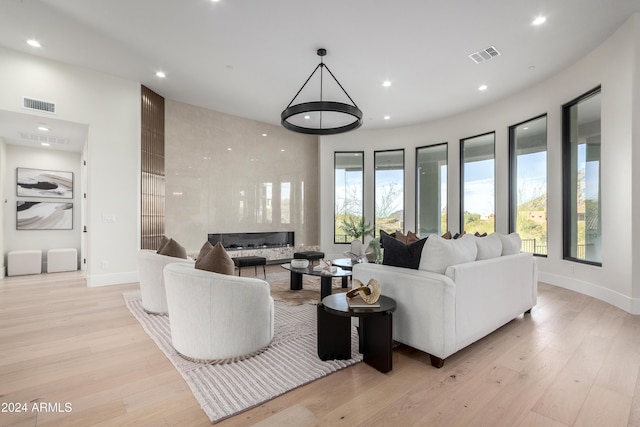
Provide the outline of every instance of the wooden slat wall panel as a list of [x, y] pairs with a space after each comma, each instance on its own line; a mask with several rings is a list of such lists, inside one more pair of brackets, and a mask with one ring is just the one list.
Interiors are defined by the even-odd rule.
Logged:
[[141, 165], [141, 249], [157, 249], [161, 238], [164, 234], [165, 216], [165, 168], [164, 161], [165, 157], [164, 148], [164, 98], [146, 87], [142, 85], [142, 113], [141, 120], [142, 124]]

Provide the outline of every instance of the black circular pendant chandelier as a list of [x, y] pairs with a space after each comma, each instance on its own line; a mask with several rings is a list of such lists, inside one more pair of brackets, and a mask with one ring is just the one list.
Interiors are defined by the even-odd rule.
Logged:
[[[300, 133], [319, 135], [330, 135], [342, 133], [359, 128], [362, 124], [363, 113], [358, 107], [322, 60], [326, 53], [326, 49], [318, 49], [317, 54], [322, 59], [286, 108], [281, 112], [281, 122], [284, 128]], [[323, 72], [325, 68], [349, 100], [351, 104], [340, 102], [323, 100]], [[317, 71], [320, 69], [320, 92], [318, 101], [304, 102], [292, 105]]]

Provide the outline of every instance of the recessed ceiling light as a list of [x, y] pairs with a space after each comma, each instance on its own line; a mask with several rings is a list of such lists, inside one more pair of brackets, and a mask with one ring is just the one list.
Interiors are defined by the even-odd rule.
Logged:
[[43, 132], [49, 131], [49, 128], [46, 127], [41, 125], [42, 126], [38, 126], [37, 129], [41, 131], [45, 131]]
[[384, 120], [389, 120], [390, 118], [389, 114], [388, 116], [387, 114], [385, 117], [384, 115]]
[[284, 152], [285, 152], [285, 149], [282, 149], [279, 151]]
[[304, 118], [304, 119], [309, 120], [311, 117], [309, 115], [305, 115]]
[[478, 89], [478, 90], [483, 91], [487, 90], [488, 86], [484, 84], [483, 84], [479, 86]]
[[31, 39], [27, 40], [27, 42], [30, 46], [38, 48], [42, 47], [41, 46], [41, 45], [37, 40], [33, 39]]
[[165, 78], [166, 76], [166, 74], [162, 71], [158, 71], [154, 74], [158, 77], [161, 78]]
[[219, 2], [219, 0], [210, 0], [213, 2]]
[[228, 146], [227, 151], [232, 151], [232, 149], [233, 148], [229, 147]]
[[390, 87], [391, 85], [391, 81], [387, 80], [385, 80], [382, 84], [383, 87]]
[[539, 16], [533, 20], [531, 24], [535, 26], [541, 25], [542, 24], [546, 21], [546, 17], [542, 16]]
[[263, 133], [262, 136], [265, 137], [268, 135], [265, 133]]
[[43, 142], [41, 144], [42, 146], [49, 147], [50, 145], [49, 143]]

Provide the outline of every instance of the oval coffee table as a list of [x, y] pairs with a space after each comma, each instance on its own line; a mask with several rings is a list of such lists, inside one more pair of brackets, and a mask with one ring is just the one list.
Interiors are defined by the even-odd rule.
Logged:
[[358, 317], [360, 321], [359, 330], [359, 352], [363, 354], [364, 362], [384, 373], [389, 372], [392, 368], [392, 314], [396, 309], [396, 301], [389, 297], [380, 296], [379, 300], [380, 306], [369, 308], [349, 308], [345, 292], [324, 297], [317, 307], [318, 356], [321, 360], [342, 359], [351, 359], [351, 317]]

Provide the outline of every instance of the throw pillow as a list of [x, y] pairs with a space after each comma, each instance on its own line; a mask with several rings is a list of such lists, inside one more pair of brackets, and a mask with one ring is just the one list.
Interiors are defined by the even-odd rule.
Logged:
[[393, 235], [396, 239], [408, 245], [412, 243], [416, 242], [421, 239], [416, 235], [416, 234], [411, 231], [408, 232], [405, 236], [402, 231], [396, 231]]
[[161, 238], [161, 240], [157, 250], [157, 253], [160, 253], [161, 249], [169, 242], [169, 238], [167, 238], [164, 234]]
[[199, 256], [195, 263], [195, 268], [197, 269], [209, 271], [221, 274], [233, 275], [235, 266], [233, 261], [224, 248], [222, 244], [219, 242], [201, 258]]
[[174, 240], [169, 238], [169, 241], [160, 249], [158, 253], [162, 255], [179, 258], [187, 259], [187, 254], [186, 249]]
[[507, 235], [499, 234], [502, 241], [502, 255], [507, 255], [520, 253], [521, 249], [521, 239], [518, 233], [514, 232]]
[[214, 246], [208, 241], [206, 241], [201, 248], [198, 254], [196, 259], [200, 259], [207, 255], [209, 251], [213, 249]]
[[502, 241], [498, 233], [493, 233], [485, 237], [480, 236], [476, 236], [477, 254], [477, 260], [480, 260], [498, 257], [502, 255]]
[[403, 242], [393, 237], [381, 230], [381, 242], [384, 248], [384, 251], [382, 264], [385, 265], [401, 267], [414, 269], [418, 269], [424, 245], [427, 239], [422, 239], [409, 245], [404, 244]]
[[393, 237], [397, 240], [405, 244], [407, 244], [407, 236], [402, 233], [404, 232], [400, 231], [397, 231], [393, 233], [392, 237]]
[[448, 266], [475, 261], [477, 254], [477, 248], [474, 235], [465, 235], [457, 239], [446, 239], [434, 234], [429, 236], [423, 249], [419, 269], [437, 273], [444, 274]]

